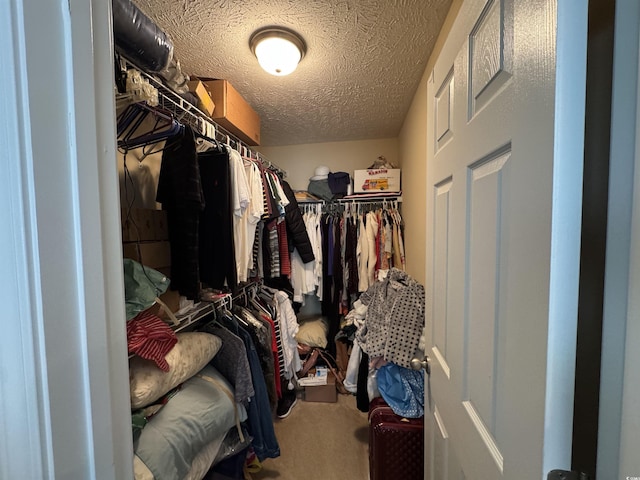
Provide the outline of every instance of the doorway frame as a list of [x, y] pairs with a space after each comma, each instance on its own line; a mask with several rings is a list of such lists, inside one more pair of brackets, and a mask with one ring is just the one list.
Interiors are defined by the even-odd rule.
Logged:
[[0, 417], [4, 428], [0, 434], [0, 478], [78, 478], [133, 479], [133, 466], [130, 418], [122, 414], [130, 409], [125, 323], [123, 278], [116, 150], [111, 3], [98, 0], [10, 0], [0, 3], [0, 38], [2, 42], [0, 78], [5, 89], [0, 106], [1, 139], [6, 188], [0, 236], [4, 264], [0, 271], [0, 286], [7, 326], [0, 340], [1, 357]]

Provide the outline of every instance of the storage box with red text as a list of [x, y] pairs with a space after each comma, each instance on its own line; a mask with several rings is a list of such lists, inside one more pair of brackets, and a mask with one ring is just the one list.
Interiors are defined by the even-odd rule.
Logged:
[[379, 168], [377, 169], [354, 170], [354, 193], [368, 193], [377, 191], [394, 192], [401, 192], [401, 185], [400, 181], [401, 169], [393, 169]]

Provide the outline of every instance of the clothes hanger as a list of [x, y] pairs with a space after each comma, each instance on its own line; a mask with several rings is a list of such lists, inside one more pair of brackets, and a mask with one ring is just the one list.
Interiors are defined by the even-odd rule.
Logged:
[[133, 121], [135, 120], [135, 125], [139, 125], [149, 113], [153, 113], [156, 117], [164, 119], [167, 123], [174, 119], [172, 113], [159, 107], [151, 107], [145, 102], [137, 102], [129, 105], [122, 113], [119, 117], [117, 125], [117, 131], [118, 135], [121, 135], [128, 131], [128, 135], [132, 135], [137, 128], [129, 128]]
[[[138, 103], [132, 103], [127, 106], [118, 116], [117, 121], [117, 135], [120, 136], [127, 128], [135, 118], [143, 112], [139, 107]], [[149, 111], [144, 111], [145, 115]]]
[[[132, 149], [155, 144], [177, 134], [182, 130], [183, 126], [174, 119], [172, 114], [168, 111], [149, 107], [143, 103], [135, 104], [139, 110], [137, 115], [131, 119], [127, 118], [123, 120], [123, 124], [127, 122], [129, 123], [124, 129], [118, 142], [119, 147], [127, 149]], [[155, 117], [155, 123], [151, 130], [135, 136], [142, 123], [150, 114]]]

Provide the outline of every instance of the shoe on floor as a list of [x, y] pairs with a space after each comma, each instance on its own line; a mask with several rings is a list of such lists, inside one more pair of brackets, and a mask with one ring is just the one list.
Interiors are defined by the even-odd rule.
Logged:
[[284, 396], [279, 400], [276, 412], [278, 418], [283, 419], [287, 417], [291, 412], [294, 406], [297, 402], [296, 396]]

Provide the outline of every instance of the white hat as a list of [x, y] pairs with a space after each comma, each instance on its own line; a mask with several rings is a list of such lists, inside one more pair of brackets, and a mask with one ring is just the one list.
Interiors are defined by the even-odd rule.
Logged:
[[310, 178], [310, 181], [324, 180], [328, 178], [328, 173], [329, 175], [330, 171], [329, 167], [320, 165], [322, 166], [320, 166], [316, 167], [314, 174], [314, 176]]

